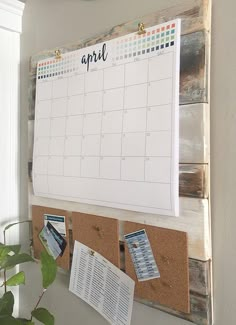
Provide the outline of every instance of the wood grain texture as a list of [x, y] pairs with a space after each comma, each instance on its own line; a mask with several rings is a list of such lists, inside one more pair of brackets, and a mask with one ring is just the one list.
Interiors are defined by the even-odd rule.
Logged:
[[33, 205], [32, 208], [32, 219], [33, 239], [34, 257], [39, 260], [41, 252], [45, 249], [42, 244], [39, 238], [39, 234], [42, 229], [43, 229], [44, 225], [44, 214], [48, 214], [60, 216], [64, 216], [65, 217], [66, 229], [66, 238], [67, 244], [66, 248], [62, 257], [59, 256], [56, 261], [57, 261], [57, 265], [66, 270], [69, 270], [70, 266], [70, 252], [69, 229], [69, 213], [64, 210], [51, 208], [44, 206], [39, 206]]
[[120, 268], [120, 260], [119, 237], [119, 231], [118, 220], [111, 218], [106, 218], [95, 215], [83, 214], [84, 213], [72, 212], [72, 219], [73, 241], [76, 240], [84, 244], [97, 252], [103, 256], [116, 266]]
[[211, 293], [211, 280], [210, 282], [211, 274], [211, 261], [209, 260], [205, 262], [197, 260], [191, 259], [189, 259], [189, 271], [190, 287], [190, 291], [195, 294], [199, 294], [205, 296], [209, 296]]
[[208, 196], [208, 165], [200, 165], [180, 164], [179, 169], [179, 195], [182, 196], [201, 198], [207, 198]]
[[208, 102], [208, 87], [207, 80], [208, 76], [207, 73], [208, 69], [207, 62], [208, 50], [206, 47], [208, 34], [204, 31], [201, 31], [185, 35], [181, 37], [181, 44], [180, 67], [180, 95], [179, 99], [181, 104], [198, 103]]

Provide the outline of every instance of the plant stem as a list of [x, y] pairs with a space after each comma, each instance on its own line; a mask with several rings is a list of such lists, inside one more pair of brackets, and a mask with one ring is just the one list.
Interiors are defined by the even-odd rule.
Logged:
[[[33, 310], [37, 309], [37, 308], [41, 301], [47, 289], [43, 289], [43, 291], [39, 297], [38, 301], [37, 301], [36, 305]], [[31, 322], [32, 320], [32, 315], [30, 320]]]
[[[29, 220], [23, 220], [25, 221], [21, 221], [10, 224], [4, 228], [3, 232], [4, 240], [4, 245], [6, 245], [6, 231], [12, 227], [12, 226], [24, 223], [30, 223], [33, 221]], [[7, 281], [6, 276], [6, 270], [5, 268], [3, 273], [4, 279], [4, 291], [6, 294], [7, 290], [6, 281]]]

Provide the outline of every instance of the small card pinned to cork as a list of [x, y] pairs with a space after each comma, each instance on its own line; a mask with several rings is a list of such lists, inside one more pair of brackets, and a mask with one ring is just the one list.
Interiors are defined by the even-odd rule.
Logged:
[[146, 281], [151, 279], [160, 278], [160, 273], [152, 251], [152, 249], [145, 229], [137, 231], [124, 235], [125, 240], [127, 244], [128, 248], [135, 270], [138, 281]]

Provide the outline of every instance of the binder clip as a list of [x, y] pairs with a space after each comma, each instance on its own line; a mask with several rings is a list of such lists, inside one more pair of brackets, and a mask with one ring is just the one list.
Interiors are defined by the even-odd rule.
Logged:
[[138, 26], [138, 35], [142, 35], [146, 33], [146, 30], [144, 28], [144, 24], [143, 23], [139, 23]]
[[62, 58], [61, 53], [62, 52], [58, 49], [56, 50], [55, 51], [55, 59], [57, 59], [57, 60]]

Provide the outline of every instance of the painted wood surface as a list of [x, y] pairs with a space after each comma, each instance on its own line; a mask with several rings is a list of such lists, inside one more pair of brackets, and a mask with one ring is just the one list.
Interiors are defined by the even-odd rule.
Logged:
[[189, 164], [194, 163], [201, 164], [205, 164], [209, 163], [210, 150], [209, 145], [209, 105], [202, 103], [196, 103], [198, 104], [186, 105], [180, 105], [179, 118], [180, 148], [179, 152], [180, 156], [179, 158], [181, 163]]
[[[187, 232], [188, 236], [188, 253], [190, 258], [206, 261], [211, 258], [210, 236], [208, 220], [208, 200], [204, 199], [184, 198], [180, 198], [180, 217], [174, 217], [160, 216], [142, 213], [138, 213], [134, 211], [115, 209], [104, 207], [60, 200], [56, 200], [42, 197], [37, 197], [31, 194], [30, 198], [30, 204], [35, 205], [40, 205], [55, 208], [59, 207], [66, 210], [96, 215], [106, 217], [116, 218], [121, 221], [128, 221], [146, 224], [148, 219], [148, 224], [165, 228]], [[32, 183], [29, 183], [29, 187], [30, 193], [32, 193]], [[121, 231], [120, 238], [123, 239], [122, 224], [121, 225]]]

